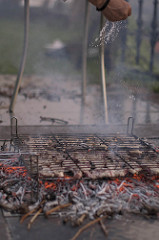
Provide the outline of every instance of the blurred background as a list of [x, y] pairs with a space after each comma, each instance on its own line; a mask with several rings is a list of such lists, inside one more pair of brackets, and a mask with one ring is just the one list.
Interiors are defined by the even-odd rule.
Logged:
[[[132, 94], [128, 97], [135, 100], [137, 94], [144, 97], [140, 89], [143, 89], [155, 95], [151, 96], [154, 102], [158, 104], [159, 82], [159, 33], [158, 0], [148, 1], [150, 0], [128, 0], [132, 6], [132, 16], [125, 21], [114, 24], [108, 23], [107, 31], [113, 32], [105, 45], [105, 63], [107, 79], [107, 85], [118, 84], [127, 89], [131, 89]], [[30, 0], [31, 11], [30, 18], [30, 25], [29, 44], [27, 60], [25, 70], [25, 75], [38, 75], [43, 76], [54, 75], [59, 73], [68, 78], [75, 77], [81, 79], [82, 53], [82, 45], [84, 22], [84, 18], [85, 0], [69, 0], [65, 1], [59, 0]], [[0, 0], [0, 74], [14, 75], [18, 73], [19, 64], [22, 52], [23, 40], [23, 26], [24, 0]], [[100, 14], [96, 11], [94, 6], [91, 6], [89, 29], [88, 60], [88, 80], [89, 84], [100, 84], [99, 77], [99, 52], [98, 47]], [[155, 119], [158, 121], [158, 112]]]
[[[29, 41], [29, 46], [27, 62], [25, 73], [30, 74], [37, 73], [43, 74], [54, 71], [63, 71], [67, 73], [74, 71], [79, 73], [81, 65], [81, 53], [84, 17], [85, 0], [67, 0], [65, 3], [61, 0], [30, 0], [31, 10], [30, 36]], [[142, 74], [147, 73], [146, 78], [153, 77], [159, 78], [159, 36], [157, 23], [159, 18], [157, 17], [154, 23], [154, 1], [143, 0], [129, 0], [133, 8], [132, 15], [128, 20], [121, 24], [118, 36], [112, 41], [106, 45], [106, 69], [110, 73], [120, 66], [124, 68], [124, 73], [127, 68], [132, 70], [132, 76], [128, 75], [133, 79], [133, 74]], [[23, 10], [24, 0], [0, 0], [0, 51], [1, 55], [0, 60], [0, 74], [16, 74], [18, 69], [20, 59], [23, 40]], [[99, 15], [92, 5], [89, 30], [89, 68], [90, 80], [96, 81], [97, 75], [95, 66], [98, 60], [98, 49], [95, 48], [95, 40], [99, 35]], [[151, 54], [152, 46], [154, 48], [153, 63], [151, 67]], [[138, 18], [139, 8], [142, 4], [142, 15]], [[55, 61], [52, 55], [54, 54], [58, 57]], [[55, 54], [54, 48], [59, 50]], [[149, 76], [148, 72], [152, 74]]]

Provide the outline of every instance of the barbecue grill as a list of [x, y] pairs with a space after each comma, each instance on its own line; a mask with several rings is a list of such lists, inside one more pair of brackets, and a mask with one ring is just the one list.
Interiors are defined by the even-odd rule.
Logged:
[[158, 174], [159, 170], [159, 156], [154, 147], [147, 142], [133, 134], [134, 122], [134, 118], [129, 118], [128, 121], [126, 133], [115, 133], [111, 132], [107, 133], [97, 132], [92, 133], [76, 132], [62, 132], [58, 131], [50, 134], [34, 134], [18, 133], [17, 119], [16, 118], [15, 132], [13, 132], [14, 126], [13, 127], [14, 118], [12, 118], [11, 135], [11, 140], [7, 142], [4, 139], [1, 145], [1, 150], [9, 149], [8, 158], [11, 153], [19, 154], [20, 164], [24, 164], [26, 166], [32, 177], [43, 179], [63, 178], [66, 176], [70, 176], [76, 179], [85, 178], [93, 179], [108, 178], [123, 177], [128, 175], [142, 172], [146, 172], [146, 174]]

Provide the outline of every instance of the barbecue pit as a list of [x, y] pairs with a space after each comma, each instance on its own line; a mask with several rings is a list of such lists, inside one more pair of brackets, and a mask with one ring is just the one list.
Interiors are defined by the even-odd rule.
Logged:
[[46, 215], [54, 214], [60, 216], [66, 224], [69, 220], [74, 225], [80, 225], [88, 218], [92, 220], [91, 224], [100, 221], [106, 216], [112, 216], [126, 212], [145, 215], [157, 214], [159, 212], [158, 203], [159, 205], [158, 197], [159, 179], [158, 175], [159, 169], [159, 160], [158, 149], [156, 149], [149, 143], [133, 134], [134, 122], [134, 118], [129, 118], [125, 133], [121, 132], [113, 132], [109, 128], [108, 132], [94, 130], [89, 132], [89, 126], [86, 132], [77, 130], [78, 126], [74, 127], [74, 131], [68, 126], [52, 127], [48, 129], [44, 127], [44, 134], [40, 133], [37, 127], [36, 132], [29, 133], [27, 126], [24, 131], [19, 131], [17, 120], [14, 116], [11, 122], [11, 135], [10, 139], [1, 139], [0, 166], [0, 174], [1, 178], [0, 187], [0, 206], [6, 210], [15, 213], [26, 213], [22, 220], [34, 212], [36, 212], [28, 224], [28, 229], [42, 211]]
[[123, 177], [129, 174], [137, 174], [142, 171], [152, 174], [159, 174], [159, 156], [152, 145], [139, 138], [133, 134], [133, 118], [128, 118], [127, 134], [116, 133], [102, 134], [92, 133], [94, 134], [86, 133], [65, 133], [45, 134], [41, 135], [33, 134], [29, 135], [25, 134], [18, 135], [17, 130], [15, 135], [12, 136], [12, 148], [16, 151], [20, 152], [22, 160], [32, 176], [36, 176], [38, 178], [57, 178], [64, 177], [67, 175], [73, 177], [76, 179], [86, 178], [93, 179], [106, 178]]

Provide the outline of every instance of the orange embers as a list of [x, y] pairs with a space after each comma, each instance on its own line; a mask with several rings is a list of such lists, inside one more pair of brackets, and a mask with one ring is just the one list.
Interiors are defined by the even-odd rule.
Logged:
[[119, 191], [121, 192], [125, 190], [125, 188], [129, 187], [130, 188], [134, 188], [132, 184], [125, 182], [124, 181], [121, 185], [123, 186], [120, 186]]
[[156, 147], [155, 151], [158, 153], [159, 153], [159, 147]]
[[118, 185], [122, 184], [121, 183], [121, 179], [120, 181], [117, 177], [113, 182], [114, 182]]
[[[148, 183], [154, 186], [152, 187], [156, 187], [156, 191], [157, 190], [159, 189], [159, 176], [155, 176], [149, 177], [151, 176], [147, 177], [146, 175], [142, 174], [135, 174], [131, 177], [121, 178], [117, 178], [113, 180], [107, 182], [109, 183], [115, 183], [117, 186], [117, 193], [123, 192], [123, 193], [127, 191], [125, 190], [131, 189], [129, 188], [133, 189], [137, 186], [143, 187], [147, 185]], [[134, 194], [130, 197], [133, 198], [135, 198], [139, 199], [139, 195], [138, 194]]]
[[[66, 175], [65, 174], [63, 178], [62, 177], [63, 181], [67, 180], [65, 181], [69, 180], [72, 180], [74, 178]], [[61, 180], [61, 179], [60, 178], [60, 180]]]
[[140, 180], [145, 179], [145, 175], [141, 174], [137, 175], [139, 174], [135, 174], [134, 173], [133, 178], [139, 181], [142, 181]]
[[70, 183], [73, 179], [72, 177], [68, 176], [64, 176], [63, 178], [59, 178], [55, 180], [54, 181], [54, 182], [45, 181], [43, 182], [44, 181], [40, 181], [38, 182], [46, 188], [44, 189], [48, 189], [56, 191], [58, 189], [58, 185], [60, 184], [64, 185], [64, 184], [69, 182]]
[[48, 189], [56, 190], [57, 189], [56, 184], [52, 182], [53, 183], [47, 182], [45, 182], [44, 185], [45, 188]]
[[71, 189], [73, 191], [77, 191], [79, 187], [79, 184], [76, 184], [72, 186]]
[[1, 168], [4, 172], [5, 173], [9, 175], [12, 174], [16, 174], [18, 178], [19, 175], [20, 176], [25, 177], [27, 174], [27, 169], [23, 166], [16, 166], [10, 167], [6, 165], [1, 165]]

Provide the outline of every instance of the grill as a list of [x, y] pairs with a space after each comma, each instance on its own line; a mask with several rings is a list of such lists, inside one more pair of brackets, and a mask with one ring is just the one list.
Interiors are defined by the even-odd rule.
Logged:
[[[13, 135], [13, 125], [11, 125], [11, 139], [7, 140], [1, 139], [0, 167], [1, 173], [1, 193], [5, 196], [1, 200], [0, 204], [5, 210], [20, 213], [26, 210], [26, 206], [36, 212], [29, 222], [27, 227], [29, 228], [38, 215], [43, 212], [48, 216], [52, 214], [60, 215], [66, 223], [69, 221], [74, 225], [81, 225], [86, 218], [99, 220], [104, 216], [112, 216], [122, 212], [140, 214], [158, 214], [158, 193], [159, 181], [158, 177], [159, 167], [159, 158], [158, 151], [151, 145], [143, 139], [139, 138], [133, 134], [134, 119], [129, 118], [127, 128], [127, 134], [101, 131], [97, 133], [88, 131], [84, 133], [78, 132], [68, 131], [68, 125], [63, 132], [51, 127], [49, 133], [44, 130], [45, 134], [40, 134], [35, 131], [31, 135], [26, 126], [26, 131], [18, 131], [17, 124]], [[25, 217], [30, 215], [32, 210], [23, 216]]]
[[[24, 134], [18, 135], [16, 129], [16, 133], [13, 137], [11, 147], [15, 153], [15, 151], [20, 152], [20, 158], [26, 166], [32, 176], [44, 179], [57, 178], [62, 178], [66, 176], [70, 176], [79, 179], [83, 177], [93, 179], [119, 177], [123, 177], [129, 174], [137, 174], [143, 171], [149, 174], [155, 174], [159, 173], [159, 156], [153, 147], [148, 143], [133, 134], [133, 121], [129, 117], [127, 129], [127, 134], [115, 133], [104, 134], [74, 133], [70, 134], [66, 133], [45, 134], [41, 135], [37, 134]], [[2, 146], [4, 148], [5, 144], [4, 142]]]

